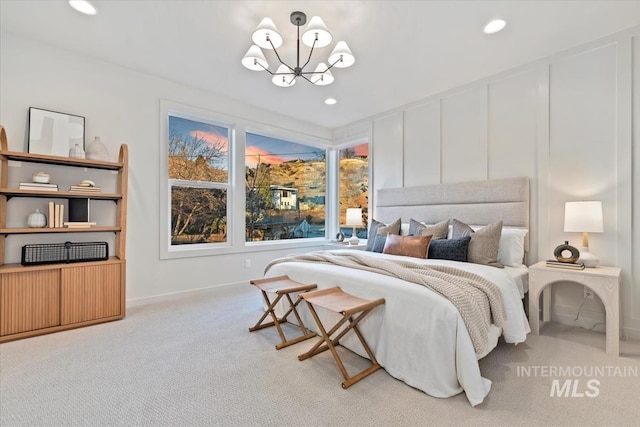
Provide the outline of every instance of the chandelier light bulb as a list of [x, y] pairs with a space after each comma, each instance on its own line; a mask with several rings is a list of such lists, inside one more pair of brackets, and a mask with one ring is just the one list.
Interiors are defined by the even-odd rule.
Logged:
[[322, 86], [331, 84], [334, 80], [332, 73], [328, 70], [326, 64], [322, 63], [319, 63], [314, 72], [311, 79], [312, 83], [316, 85]]
[[339, 68], [345, 68], [349, 67], [354, 64], [355, 58], [353, 55], [346, 42], [340, 40], [335, 47], [330, 55], [328, 60], [329, 64], [334, 64], [334, 67]]
[[262, 71], [268, 68], [268, 63], [261, 49], [256, 45], [252, 45], [245, 55], [241, 61], [242, 65], [243, 65], [250, 70], [258, 71]]
[[263, 19], [255, 30], [252, 35], [252, 41], [261, 48], [270, 49], [277, 48], [281, 46], [283, 42], [283, 38], [278, 32], [274, 22], [269, 18], [263, 18]]
[[307, 46], [312, 47], [315, 40], [315, 47], [320, 48], [327, 46], [332, 42], [332, 36], [321, 18], [317, 16], [313, 16], [309, 22], [301, 38], [303, 43]]
[[282, 64], [279, 67], [276, 72], [273, 76], [272, 81], [276, 86], [283, 87], [290, 87], [294, 85], [296, 81], [295, 75], [291, 71], [286, 65]]

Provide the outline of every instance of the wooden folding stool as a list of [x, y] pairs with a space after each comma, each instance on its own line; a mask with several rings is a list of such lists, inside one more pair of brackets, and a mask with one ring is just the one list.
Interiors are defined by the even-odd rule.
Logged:
[[[254, 331], [275, 325], [281, 338], [282, 342], [275, 346], [278, 350], [285, 347], [316, 336], [317, 334], [306, 329], [296, 307], [300, 303], [301, 299], [297, 299], [295, 304], [289, 294], [299, 292], [305, 292], [317, 288], [316, 284], [305, 285], [292, 280], [287, 276], [280, 276], [276, 277], [249, 281], [261, 290], [267, 308], [255, 326], [249, 328], [250, 333]], [[286, 338], [280, 324], [287, 322], [287, 317], [293, 312], [302, 331], [301, 336], [288, 340]], [[275, 309], [278, 303], [284, 295], [289, 303], [289, 309], [279, 320], [275, 312]], [[262, 323], [268, 315], [271, 315], [273, 321], [263, 324]], [[269, 300], [268, 293], [272, 293], [276, 294], [276, 298], [272, 301]]]
[[[377, 306], [386, 303], [383, 298], [370, 301], [347, 294], [337, 287], [336, 287], [299, 294], [299, 299], [304, 299], [323, 337], [308, 351], [298, 356], [299, 361], [307, 359], [328, 349], [330, 350], [345, 380], [341, 387], [345, 389], [381, 368], [358, 328], [357, 324]], [[349, 376], [335, 348], [339, 344], [339, 340], [351, 329], [355, 332], [368, 355], [372, 365], [353, 376]], [[341, 314], [343, 317], [327, 332], [314, 309], [314, 305]], [[348, 320], [348, 325], [334, 338], [330, 337], [340, 329]]]

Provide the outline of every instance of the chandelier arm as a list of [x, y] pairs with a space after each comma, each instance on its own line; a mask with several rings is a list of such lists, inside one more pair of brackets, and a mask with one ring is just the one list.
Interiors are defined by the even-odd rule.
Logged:
[[302, 74], [313, 74], [310, 72], [307, 73], [301, 73], [300, 76], [301, 77], [303, 78], [312, 84], [314, 84], [314, 85], [316, 84], [307, 77]]
[[[267, 39], [271, 45], [274, 52], [277, 58], [282, 65], [284, 65], [292, 71], [292, 73], [295, 73], [295, 70], [290, 66], [283, 61], [282, 60], [279, 55], [277, 51], [270, 38], [268, 36]], [[273, 75], [274, 73], [269, 72]]]
[[[301, 68], [302, 69], [303, 69], [307, 66], [311, 59], [314, 49], [315, 46], [317, 41], [317, 35], [315, 39], [310, 51], [309, 56], [306, 62]], [[299, 42], [298, 43], [299, 45]]]
[[270, 74], [273, 75], [275, 75], [276, 74], [271, 71], [266, 67], [259, 62], [258, 61], [254, 61], [255, 64], [259, 65], [266, 71]]
[[343, 60], [341, 55], [340, 58], [337, 60], [327, 68], [327, 71], [334, 67], [335, 65]]

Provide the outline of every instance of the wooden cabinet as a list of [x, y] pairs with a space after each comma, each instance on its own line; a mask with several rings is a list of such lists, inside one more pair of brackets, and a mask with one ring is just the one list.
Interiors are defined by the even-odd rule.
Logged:
[[[9, 151], [4, 128], [0, 125], [0, 342], [115, 320], [125, 316], [126, 269], [126, 214], [128, 167], [128, 153], [126, 145], [121, 145], [118, 162], [109, 162]], [[5, 264], [5, 241], [13, 235], [26, 234], [32, 235], [60, 234], [61, 239], [72, 241], [75, 233], [115, 233], [114, 255], [104, 261], [26, 266], [19, 264]], [[10, 214], [12, 198], [55, 198], [60, 199], [83, 198], [95, 200], [110, 200], [114, 202], [115, 224], [100, 225], [85, 229], [53, 228], [7, 228], [7, 218]], [[92, 193], [59, 191], [54, 193], [47, 191], [21, 190], [8, 187], [9, 178], [8, 161], [15, 161], [117, 171], [116, 193]], [[36, 244], [38, 236], [33, 236]]]

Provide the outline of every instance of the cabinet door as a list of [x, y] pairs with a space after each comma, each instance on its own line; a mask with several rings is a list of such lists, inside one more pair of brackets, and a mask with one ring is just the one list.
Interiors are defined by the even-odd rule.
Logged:
[[63, 325], [93, 320], [106, 317], [117, 316], [121, 314], [121, 283], [120, 278], [121, 264], [107, 264], [103, 265], [63, 268], [61, 280], [61, 319]]
[[11, 273], [0, 275], [0, 335], [2, 336], [60, 325], [60, 269]]

